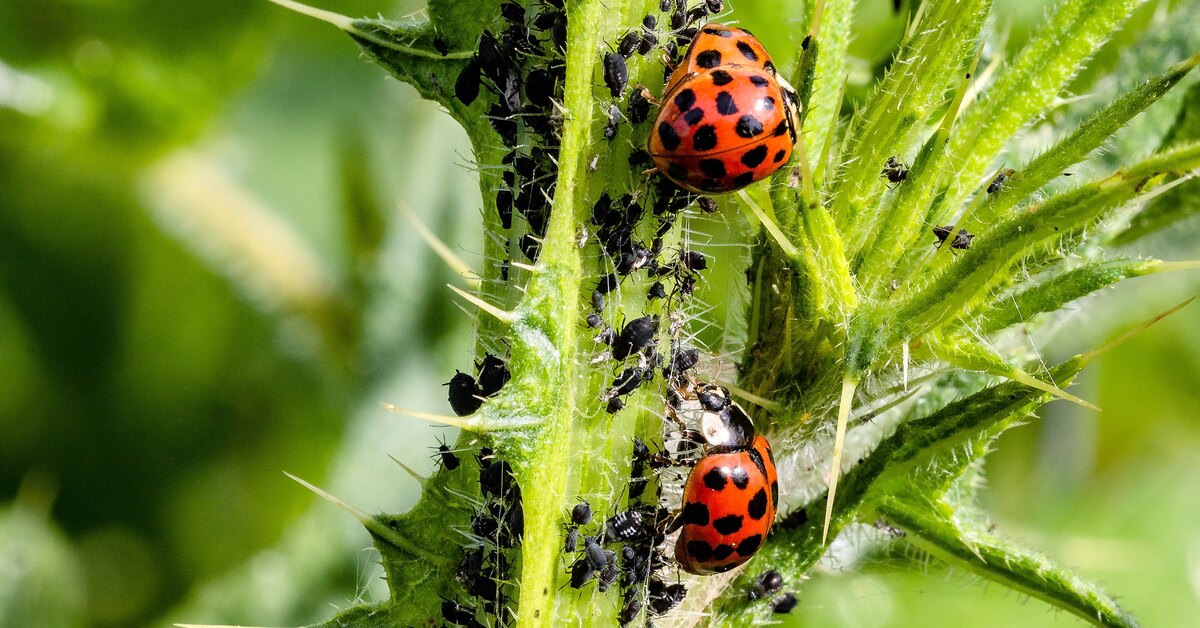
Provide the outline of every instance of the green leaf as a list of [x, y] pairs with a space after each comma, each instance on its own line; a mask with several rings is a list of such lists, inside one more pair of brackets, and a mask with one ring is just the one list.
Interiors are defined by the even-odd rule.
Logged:
[[974, 189], [1004, 147], [1023, 127], [1046, 114], [1069, 81], [1095, 52], [1144, 0], [1062, 0], [1041, 28], [1025, 45], [1015, 60], [987, 90], [981, 101], [966, 111], [951, 140], [950, 150], [957, 160], [947, 200], [954, 204]]
[[1020, 201], [1050, 181], [1058, 177], [1071, 166], [1084, 160], [1088, 154], [1119, 130], [1132, 118], [1160, 99], [1200, 63], [1200, 52], [1173, 66], [1165, 72], [1144, 82], [1137, 88], [1127, 93], [1080, 125], [1070, 134], [1013, 174], [997, 192], [990, 195], [964, 224], [972, 229], [981, 224], [990, 224], [1004, 216]]
[[940, 0], [926, 3], [921, 21], [913, 29], [914, 34], [902, 49], [852, 127], [847, 152], [838, 160], [845, 165], [834, 188], [838, 195], [833, 208], [835, 218], [854, 254], [865, 241], [861, 234], [875, 221], [879, 198], [886, 185], [879, 173], [888, 157], [905, 153], [914, 135], [944, 101], [947, 90], [975, 50], [978, 36], [991, 4], [989, 0], [965, 0], [961, 2]]
[[904, 529], [906, 542], [952, 565], [960, 567], [1068, 611], [1098, 626], [1132, 628], [1138, 626], [1137, 621], [1096, 585], [1085, 581], [1039, 554], [986, 532], [960, 528], [956, 523], [957, 515], [942, 501], [931, 508], [927, 498], [900, 494], [882, 498], [873, 504], [875, 510], [893, 526]]

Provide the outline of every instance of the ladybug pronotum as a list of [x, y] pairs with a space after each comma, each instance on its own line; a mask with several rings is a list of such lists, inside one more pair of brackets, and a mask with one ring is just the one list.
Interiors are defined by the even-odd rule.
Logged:
[[668, 80], [661, 107], [649, 140], [649, 151], [661, 173], [680, 187], [697, 193], [721, 193], [734, 191], [774, 174], [789, 161], [800, 127], [800, 103], [794, 89], [780, 76], [762, 44], [748, 31], [710, 23], [700, 29], [679, 65]]

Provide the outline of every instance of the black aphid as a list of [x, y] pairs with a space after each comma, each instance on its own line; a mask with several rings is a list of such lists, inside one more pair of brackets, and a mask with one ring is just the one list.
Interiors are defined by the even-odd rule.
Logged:
[[479, 397], [479, 393], [475, 378], [468, 374], [456, 371], [456, 373], [448, 383], [448, 400], [454, 413], [459, 416], [465, 416], [470, 415], [477, 411], [483, 402]]

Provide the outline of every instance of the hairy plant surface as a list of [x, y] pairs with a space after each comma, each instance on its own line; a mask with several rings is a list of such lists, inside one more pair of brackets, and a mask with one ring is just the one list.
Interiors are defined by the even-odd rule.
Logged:
[[[1185, 91], [1176, 121], [1160, 140], [1096, 176], [1078, 166], [1200, 64], [1200, 53], [1158, 60], [1156, 72], [1101, 106], [1079, 109], [1048, 145], [1029, 152], [1021, 138], [1061, 108], [1073, 78], [1145, 0], [1062, 0], [1011, 60], [992, 51], [991, 0], [931, 0], [920, 4], [892, 61], [859, 108], [844, 105], [854, 2], [771, 2], [796, 25], [796, 49], [775, 52], [803, 102], [803, 134], [791, 162], [770, 181], [715, 200], [719, 210], [644, 170], [651, 122], [638, 113], [641, 85], [659, 97], [664, 80], [663, 45], [686, 49], [686, 27], [738, 18], [736, 11], [709, 15], [692, 1], [691, 17], [676, 17], [680, 3], [643, 0], [532, 0], [508, 3], [431, 0], [425, 14], [404, 20], [352, 19], [283, 0], [273, 1], [341, 27], [378, 65], [441, 105], [467, 130], [479, 168], [486, 264], [460, 298], [478, 308], [478, 363], [460, 369], [449, 389], [458, 417], [405, 410], [463, 430], [410, 512], [369, 516], [355, 511], [374, 538], [390, 588], [389, 600], [344, 610], [329, 626], [474, 625], [616, 624], [655, 618], [656, 625], [751, 624], [769, 618], [785, 592], [795, 592], [841, 532], [854, 522], [876, 526], [872, 545], [904, 544], [1101, 625], [1134, 627], [1136, 620], [1098, 587], [996, 533], [974, 502], [983, 459], [995, 438], [1053, 401], [1091, 405], [1063, 390], [1106, 346], [1049, 366], [1040, 360], [1031, 339], [1042, 342], [1070, 303], [1124, 279], [1194, 266], [1112, 252], [1197, 210], [1194, 174], [1200, 166], [1200, 89]], [[729, 385], [773, 443], [780, 473], [780, 519], [749, 566], [721, 576], [688, 577], [654, 554], [656, 524], [666, 524], [687, 469], [652, 472], [634, 439], [658, 452], [678, 429], [666, 419], [668, 400], [688, 377]], [[622, 544], [605, 537], [605, 521], [634, 510], [649, 532]], [[617, 573], [581, 566], [596, 539], [616, 556]], [[627, 56], [627, 83], [613, 76], [614, 53], [629, 35], [647, 50]], [[783, 575], [784, 592], [747, 595], [769, 568]], [[708, 277], [745, 272], [744, 286], [705, 286]], [[595, 516], [572, 524], [571, 508], [585, 499]], [[1192, 24], [1198, 10], [1183, 3], [1172, 20]], [[563, 549], [578, 529], [578, 549]]]

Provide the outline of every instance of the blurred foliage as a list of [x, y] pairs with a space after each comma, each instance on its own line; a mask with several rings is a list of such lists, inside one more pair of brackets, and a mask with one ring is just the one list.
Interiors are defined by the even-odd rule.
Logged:
[[[0, 6], [0, 504], [0, 626], [116, 626], [158, 624], [164, 615], [191, 622], [302, 623], [378, 593], [367, 537], [350, 518], [317, 503], [278, 471], [323, 480], [364, 510], [401, 510], [415, 498], [418, 485], [386, 459], [389, 453], [421, 471], [436, 434], [381, 415], [379, 399], [437, 408], [441, 381], [471, 354], [466, 324], [441, 288], [450, 277], [394, 211], [404, 201], [464, 255], [479, 252], [476, 194], [464, 136], [444, 116], [355, 56], [353, 44], [337, 33], [255, 0], [6, 1]], [[1057, 405], [1037, 427], [1011, 431], [989, 464], [991, 510], [1006, 529], [1035, 539], [1061, 562], [1106, 582], [1147, 625], [1183, 626], [1200, 614], [1200, 542], [1192, 479], [1199, 476], [1200, 325], [1190, 310], [1106, 357], [1082, 382], [1106, 411], [1100, 416]], [[1058, 625], [1075, 621], [965, 577], [929, 578], [911, 573], [912, 555], [855, 557], [851, 556], [806, 587], [794, 625], [955, 625], [987, 615], [1001, 624]], [[883, 70], [906, 22], [885, 0], [860, 2], [849, 97], [861, 101], [870, 78]], [[1107, 323], [1147, 317], [1200, 288], [1200, 280], [1142, 279], [1084, 303], [1079, 315]], [[207, 183], [219, 207], [242, 219], [260, 209], [294, 255], [247, 267], [238, 256], [255, 238], [236, 238], [246, 223], [221, 224], [187, 186], [164, 187], [164, 163], [182, 168], [168, 172]], [[772, 50], [786, 50], [796, 22], [744, 0], [733, 7]], [[1173, 260], [1200, 257], [1195, 217], [1181, 216], [1175, 227], [1139, 246]], [[1164, 51], [1139, 66], [1110, 53], [1074, 81], [1075, 92], [1107, 89], [1097, 79], [1111, 67], [1132, 81], [1173, 56]], [[403, 15], [421, 7], [414, 2], [331, 0], [328, 7], [349, 15]], [[1010, 54], [1042, 14], [1036, 3], [1019, 3], [996, 29], [1009, 33]], [[1152, 20], [1165, 1], [1149, 3], [1116, 39], [1163, 36]], [[1075, 335], [1046, 350], [1049, 363], [1095, 342]], [[1186, 89], [1143, 117], [1171, 121]], [[296, 291], [269, 281], [306, 269]], [[1117, 141], [1137, 142], [1137, 123]], [[295, 263], [272, 275], [269, 262]]]

